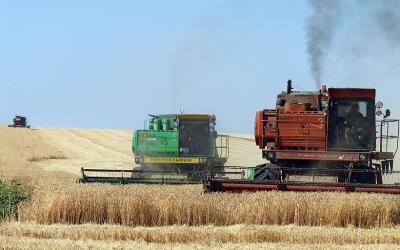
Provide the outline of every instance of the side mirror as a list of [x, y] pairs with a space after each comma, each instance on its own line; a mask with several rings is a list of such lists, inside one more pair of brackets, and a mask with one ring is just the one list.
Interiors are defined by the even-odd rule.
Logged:
[[388, 109], [386, 109], [385, 114], [384, 118], [385, 117], [386, 118], [390, 116], [391, 114], [390, 110]]

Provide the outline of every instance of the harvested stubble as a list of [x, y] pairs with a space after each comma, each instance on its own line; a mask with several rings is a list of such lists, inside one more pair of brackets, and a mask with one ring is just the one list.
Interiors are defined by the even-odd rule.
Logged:
[[0, 125], [0, 136], [1, 140], [0, 145], [0, 178], [5, 179], [21, 178], [26, 179], [32, 179], [36, 181], [40, 180], [47, 181], [53, 177], [62, 175], [66, 177], [64, 173], [51, 174], [48, 172], [44, 174], [41, 167], [41, 163], [46, 160], [63, 159], [67, 158], [61, 151], [51, 145], [43, 138], [40, 130], [18, 129], [10, 128]]
[[220, 193], [216, 194], [203, 194], [200, 186], [146, 186], [142, 185], [118, 186], [95, 184], [91, 185], [77, 184], [69, 186], [38, 188], [39, 191], [35, 193], [33, 202], [21, 209], [20, 218], [24, 221], [32, 220], [44, 224], [63, 223], [72, 224], [93, 223], [102, 224], [106, 223], [130, 226], [213, 225], [221, 226], [239, 224], [282, 225], [291, 224], [313, 226], [344, 226], [353, 225], [357, 227], [388, 227], [400, 224], [400, 197], [393, 195], [368, 194], [324, 193], [294, 193], [266, 192], [235, 194]]
[[218, 250], [223, 249], [227, 250], [232, 249], [250, 250], [257, 249], [273, 249], [292, 250], [296, 249], [303, 250], [303, 249], [318, 250], [358, 249], [362, 250], [387, 249], [398, 249], [398, 245], [390, 244], [384, 244], [360, 245], [356, 246], [352, 245], [312, 245], [300, 244], [274, 243], [246, 244], [219, 243], [211, 245], [195, 244], [159, 244], [131, 241], [117, 242], [119, 241], [103, 241], [81, 240], [76, 241], [67, 239], [41, 239], [25, 237], [14, 238], [0, 235], [0, 249], [7, 249], [29, 250], [44, 249], [71, 250], [80, 249], [122, 249], [144, 249], [149, 250], [158, 249], [156, 250], [163, 249], [184, 250], [193, 249], [197, 250], [202, 249], [212, 249]]
[[59, 239], [80, 240], [111, 241], [131, 241], [162, 244], [200, 244], [213, 245], [219, 243], [232, 243], [237, 244], [248, 243], [252, 244], [269, 242], [270, 243], [313, 244], [354, 244], [359, 245], [364, 244], [400, 244], [400, 228], [384, 228], [364, 229], [352, 227], [348, 228], [320, 227], [313, 227], [289, 225], [284, 226], [270, 225], [239, 225], [219, 227], [213, 226], [201, 226], [197, 227], [185, 226], [149, 227], [132, 227], [112, 225], [98, 225], [94, 224], [72, 225], [59, 224], [45, 225], [30, 223], [10, 222], [0, 224], [0, 235], [15, 238], [26, 237], [40, 239], [51, 239], [55, 240]]

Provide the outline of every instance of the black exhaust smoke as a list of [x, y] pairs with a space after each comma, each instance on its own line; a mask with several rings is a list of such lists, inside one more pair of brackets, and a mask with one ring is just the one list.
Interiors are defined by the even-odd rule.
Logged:
[[307, 21], [307, 51], [309, 58], [311, 73], [318, 90], [320, 88], [323, 65], [330, 48], [333, 39], [336, 31], [341, 22], [342, 6], [342, 2], [338, 0], [308, 0], [313, 12]]
[[[336, 63], [345, 64], [352, 60], [358, 62], [375, 54], [391, 56], [396, 55], [396, 51], [400, 50], [400, 0], [384, 0], [380, 1], [372, 0], [359, 0], [355, 1], [333, 0], [307, 0], [311, 7], [312, 12], [306, 21], [306, 28], [307, 50], [311, 74], [318, 90], [322, 82], [322, 78], [327, 57], [332, 49], [333, 42], [338, 32], [345, 32], [344, 25], [347, 26], [349, 34], [344, 37], [346, 46], [353, 49], [347, 50], [347, 54], [339, 55], [344, 60]], [[343, 73], [347, 79], [357, 72], [350, 72], [351, 68], [347, 67], [348, 71]], [[381, 64], [385, 65], [388, 61], [387, 58], [383, 61], [374, 61], [375, 64]], [[368, 70], [363, 70], [363, 73], [368, 74]], [[393, 65], [388, 65], [387, 68], [393, 68]], [[364, 78], [373, 78], [373, 74], [372, 76]]]

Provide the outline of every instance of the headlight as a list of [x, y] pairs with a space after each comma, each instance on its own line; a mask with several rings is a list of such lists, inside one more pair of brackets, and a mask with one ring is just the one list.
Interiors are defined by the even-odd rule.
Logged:
[[275, 157], [275, 153], [273, 152], [267, 152], [267, 159], [269, 160], [270, 159], [274, 159]]
[[364, 154], [360, 154], [359, 157], [360, 160], [363, 161], [367, 160], [367, 156]]
[[207, 162], [207, 158], [200, 158], [199, 161], [201, 163], [206, 163]]

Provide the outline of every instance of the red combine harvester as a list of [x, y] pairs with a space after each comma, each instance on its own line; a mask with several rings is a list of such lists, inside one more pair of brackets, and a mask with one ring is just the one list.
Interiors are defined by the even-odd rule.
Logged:
[[[345, 88], [328, 88], [324, 85], [320, 91], [292, 91], [292, 83], [289, 79], [287, 86], [287, 91], [278, 95], [275, 109], [265, 109], [256, 113], [255, 126], [255, 139], [256, 143], [262, 151], [262, 156], [270, 162], [251, 168], [243, 169], [240, 178], [228, 178], [215, 175], [211, 176], [205, 184], [206, 191], [229, 191], [236, 192], [270, 190], [293, 191], [326, 191], [400, 193], [400, 184], [383, 184], [382, 175], [400, 173], [393, 170], [393, 161], [398, 148], [399, 132], [399, 119], [389, 119], [390, 111], [386, 110], [384, 114], [381, 110], [383, 106], [382, 102], [375, 103], [375, 89]], [[392, 146], [392, 151], [387, 151]]]

